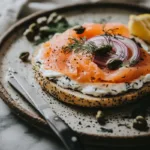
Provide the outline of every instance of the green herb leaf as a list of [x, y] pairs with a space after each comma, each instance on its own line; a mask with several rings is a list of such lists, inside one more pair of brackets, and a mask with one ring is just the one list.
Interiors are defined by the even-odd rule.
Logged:
[[48, 36], [47, 38], [43, 38], [38, 40], [34, 42], [34, 45], [38, 45], [47, 41], [48, 41]]
[[85, 37], [83, 38], [78, 39], [74, 38], [70, 38], [70, 42], [71, 41], [67, 46], [63, 47], [64, 52], [69, 52], [73, 51], [73, 52], [77, 53], [81, 52], [86, 54], [87, 53], [93, 53], [94, 51], [94, 49], [95, 51], [97, 47], [96, 46], [94, 43], [94, 42], [85, 43], [86, 39]]

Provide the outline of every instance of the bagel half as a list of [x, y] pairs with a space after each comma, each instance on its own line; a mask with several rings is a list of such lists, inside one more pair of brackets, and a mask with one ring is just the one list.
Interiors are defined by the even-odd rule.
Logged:
[[96, 97], [83, 94], [80, 92], [69, 89], [66, 89], [59, 86], [55, 83], [44, 77], [43, 77], [39, 71], [39, 68], [34, 59], [38, 52], [38, 50], [36, 50], [33, 55], [32, 60], [32, 65], [35, 71], [35, 77], [37, 81], [38, 81], [42, 88], [42, 89], [46, 91], [56, 98], [61, 101], [69, 104], [81, 106], [86, 107], [105, 107], [103, 108], [109, 107], [113, 107], [122, 105], [133, 102], [142, 97], [146, 95], [150, 92], [150, 83], [146, 83], [143, 87], [137, 90], [130, 90], [125, 93], [116, 95], [100, 97]]

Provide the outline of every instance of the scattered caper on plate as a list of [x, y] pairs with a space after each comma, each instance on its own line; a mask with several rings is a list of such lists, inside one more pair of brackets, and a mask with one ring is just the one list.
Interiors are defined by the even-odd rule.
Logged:
[[39, 27], [44, 26], [47, 24], [47, 17], [41, 17], [37, 19], [37, 23]]
[[34, 33], [38, 32], [38, 27], [36, 23], [32, 23], [29, 27], [29, 29], [31, 29]]
[[28, 52], [22, 52], [19, 57], [23, 62], [28, 62], [28, 60], [30, 53]]
[[44, 27], [40, 27], [39, 32], [39, 34], [41, 37], [45, 37], [49, 35], [50, 34], [50, 30], [48, 26], [42, 26]]
[[104, 113], [100, 110], [99, 110], [96, 115], [96, 118], [98, 122], [102, 125], [104, 125], [106, 122]]
[[51, 25], [54, 24], [54, 20], [57, 18], [58, 14], [55, 12], [54, 12], [51, 14], [50, 15], [47, 20], [47, 25]]
[[134, 128], [141, 131], [147, 131], [148, 129], [148, 127], [146, 119], [142, 116], [137, 116], [133, 121], [133, 128]]
[[25, 37], [26, 35], [27, 40], [31, 42], [35, 41], [34, 40], [35, 33], [34, 33], [32, 29], [26, 29], [24, 33], [23, 34]]

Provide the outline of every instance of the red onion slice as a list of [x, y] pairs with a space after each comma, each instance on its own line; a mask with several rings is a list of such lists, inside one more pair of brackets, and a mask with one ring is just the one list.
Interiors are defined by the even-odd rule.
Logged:
[[127, 60], [128, 56], [128, 50], [126, 46], [125, 47], [124, 43], [115, 39], [111, 39], [111, 40], [113, 44], [113, 49], [115, 50], [116, 54], [120, 60], [124, 61]]
[[94, 42], [94, 44], [98, 47], [102, 47], [100, 46], [111, 44], [114, 52], [116, 53], [108, 56], [110, 57], [107, 56], [105, 59], [105, 61], [103, 57], [105, 56], [94, 56], [94, 60], [93, 61], [99, 65], [102, 66], [106, 66], [106, 64], [107, 60], [111, 57], [112, 58], [117, 58], [123, 61], [127, 60], [128, 56], [128, 50], [126, 46], [123, 42], [118, 40], [113, 37], [99, 36], [97, 36], [92, 38], [88, 40], [87, 40], [85, 44], [89, 42]]
[[132, 55], [130, 59], [129, 60], [129, 64], [132, 65], [133, 65], [139, 61], [140, 57], [140, 50], [136, 43], [130, 39], [125, 37], [117, 36], [115, 37], [119, 39], [118, 40], [122, 41], [132, 52]]
[[[115, 54], [110, 55], [103, 57], [105, 56], [94, 56], [94, 62], [101, 66], [106, 66], [106, 61], [110, 58], [116, 58], [122, 60], [124, 62], [129, 62], [129, 65], [133, 65], [137, 63], [139, 61], [140, 57], [140, 50], [136, 44], [131, 39], [124, 37], [118, 35], [114, 37], [112, 36], [108, 36], [102, 35], [104, 36], [96, 36], [87, 40], [85, 44], [90, 42], [94, 42], [94, 44], [98, 47], [102, 47], [100, 46], [111, 44], [112, 48], [115, 53]], [[132, 52], [132, 56], [128, 59], [128, 57], [129, 51], [128, 53], [129, 48]]]

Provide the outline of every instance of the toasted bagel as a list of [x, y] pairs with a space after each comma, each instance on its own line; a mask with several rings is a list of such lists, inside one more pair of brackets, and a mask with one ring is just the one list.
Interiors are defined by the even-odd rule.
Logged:
[[43, 90], [47, 91], [50, 94], [56, 98], [61, 101], [69, 104], [81, 106], [86, 107], [105, 107], [103, 108], [110, 107], [120, 106], [122, 105], [133, 102], [149, 93], [150, 91], [150, 83], [146, 83], [143, 87], [137, 90], [130, 90], [122, 94], [114, 95], [116, 96], [110, 95], [112, 96], [96, 97], [92, 96], [83, 94], [80, 92], [69, 89], [66, 89], [59, 86], [55, 83], [44, 77], [43, 77], [39, 71], [39, 68], [34, 59], [38, 52], [38, 50], [36, 50], [33, 55], [32, 60], [32, 65], [35, 71], [35, 77], [41, 86]]

